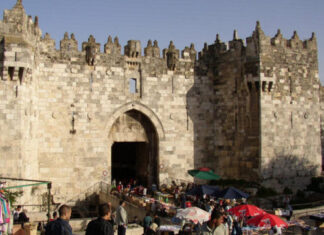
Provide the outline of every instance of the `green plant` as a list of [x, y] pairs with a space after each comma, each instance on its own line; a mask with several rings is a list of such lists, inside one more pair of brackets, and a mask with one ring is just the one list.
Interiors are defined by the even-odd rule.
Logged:
[[6, 190], [4, 190], [4, 194], [5, 196], [9, 201], [10, 205], [12, 205], [16, 203], [18, 197], [22, 196], [23, 195], [23, 191], [19, 191], [13, 192]]

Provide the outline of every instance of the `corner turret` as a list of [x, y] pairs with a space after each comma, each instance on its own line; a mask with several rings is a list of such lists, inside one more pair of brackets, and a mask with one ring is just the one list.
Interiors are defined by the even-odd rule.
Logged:
[[41, 40], [40, 39], [42, 33], [38, 25], [38, 18], [36, 15], [34, 22], [32, 20], [26, 13], [24, 8], [22, 4], [22, 0], [17, 0], [17, 1], [14, 7], [10, 10], [4, 10], [3, 19], [3, 24], [4, 22], [7, 26], [7, 32], [3, 32], [5, 33], [9, 33], [12, 35], [18, 36], [22, 36], [25, 40], [33, 41], [37, 40]]

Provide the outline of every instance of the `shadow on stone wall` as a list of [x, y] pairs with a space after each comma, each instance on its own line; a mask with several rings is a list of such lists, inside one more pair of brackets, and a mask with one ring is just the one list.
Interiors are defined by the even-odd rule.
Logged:
[[273, 188], [277, 186], [278, 188], [288, 187], [292, 189], [300, 188], [304, 188], [309, 184], [311, 177], [317, 174], [319, 167], [312, 162], [309, 161], [307, 157], [303, 156], [298, 156], [291, 154], [276, 154], [276, 157], [272, 159], [264, 166], [262, 175], [264, 184]]
[[187, 102], [187, 113], [188, 117], [187, 126], [187, 131], [192, 131], [193, 135], [194, 168], [205, 167], [209, 167], [214, 170], [215, 170], [212, 163], [215, 159], [213, 158], [214, 154], [213, 124], [213, 81], [208, 76], [208, 67], [206, 62], [201, 59], [196, 61], [195, 66], [194, 82], [192, 86], [186, 95]]

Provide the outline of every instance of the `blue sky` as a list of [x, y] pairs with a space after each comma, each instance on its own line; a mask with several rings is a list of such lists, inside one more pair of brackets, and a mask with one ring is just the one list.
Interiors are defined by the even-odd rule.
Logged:
[[[216, 34], [220, 34], [221, 40], [226, 41], [231, 40], [233, 36], [233, 30], [237, 28], [239, 37], [244, 39], [252, 34], [257, 20], [261, 21], [261, 27], [268, 36], [274, 36], [279, 27], [285, 38], [289, 38], [293, 35], [293, 31], [297, 30], [299, 37], [304, 40], [311, 37], [312, 32], [316, 32], [319, 52], [319, 60], [320, 78], [324, 85], [324, 0], [162, 0], [43, 0], [23, 0], [23, 4], [28, 15], [39, 16], [39, 23], [43, 33], [48, 32], [55, 39], [57, 47], [65, 32], [74, 33], [80, 45], [83, 41], [87, 41], [89, 35], [93, 34], [96, 39], [102, 46], [107, 40], [108, 35], [118, 36], [123, 47], [129, 39], [141, 40], [143, 49], [149, 39], [158, 40], [160, 49], [166, 48], [172, 39], [177, 48], [181, 50], [193, 42], [199, 51], [203, 46], [204, 42], [210, 44], [214, 42]], [[12, 8], [17, 0], [0, 0], [1, 20], [3, 10]]]

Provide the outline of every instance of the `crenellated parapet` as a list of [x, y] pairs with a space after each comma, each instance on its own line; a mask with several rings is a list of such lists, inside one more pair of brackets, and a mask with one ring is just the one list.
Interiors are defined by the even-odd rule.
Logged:
[[86, 54], [86, 58], [85, 56], [86, 61], [89, 66], [94, 66], [96, 62], [96, 56], [99, 52], [100, 54], [100, 44], [95, 42], [97, 41], [95, 39], [93, 36], [94, 35], [90, 35], [88, 39], [88, 42], [83, 42], [82, 45], [82, 52], [83, 50]]
[[[204, 64], [210, 69], [212, 69], [214, 74], [217, 76], [221, 64], [230, 62], [233, 63], [240, 64], [241, 70], [245, 77], [253, 83], [258, 80], [260, 90], [269, 92], [274, 90], [276, 79], [274, 71], [276, 64], [286, 64], [285, 66], [293, 67], [294, 64], [307, 64], [311, 67], [317, 67], [317, 44], [315, 34], [313, 33], [311, 39], [301, 40], [299, 37], [296, 31], [295, 31], [290, 39], [285, 39], [279, 29], [275, 36], [273, 37], [266, 36], [261, 27], [260, 22], [257, 22], [254, 30], [251, 36], [244, 41], [238, 37], [236, 29], [233, 34], [233, 39], [227, 43], [222, 42], [219, 35], [217, 34], [214, 44], [209, 45], [205, 44], [203, 48], [199, 53], [199, 64]], [[267, 66], [263, 66], [266, 62]]]
[[166, 60], [168, 69], [171, 70], [175, 70], [176, 68], [177, 63], [179, 59], [179, 50], [175, 48], [173, 41], [170, 41], [170, 43], [168, 49], [164, 49], [163, 52], [163, 58]]
[[56, 44], [54, 39], [52, 39], [49, 33], [46, 33], [42, 39], [41, 40], [43, 46], [42, 50], [48, 52], [54, 52], [55, 50], [55, 46]]
[[148, 57], [151, 57], [160, 58], [160, 49], [159, 49], [157, 40], [154, 40], [154, 42], [152, 46], [152, 42], [150, 39], [147, 44], [147, 46], [148, 47], [144, 48], [144, 55]]
[[139, 40], [129, 40], [127, 44], [124, 48], [125, 56], [132, 58], [136, 58], [141, 57], [141, 44]]
[[107, 41], [107, 42], [104, 46], [104, 53], [110, 55], [120, 55], [121, 53], [121, 45], [119, 44], [119, 40], [117, 36], [114, 38], [114, 42], [113, 43], [112, 38], [109, 34]]
[[75, 38], [74, 34], [72, 32], [70, 39], [68, 34], [67, 31], [64, 35], [64, 37], [60, 42], [60, 51], [63, 53], [78, 52], [78, 43], [76, 39]]
[[41, 39], [41, 35], [42, 33], [39, 27], [39, 21], [37, 15], [33, 21], [32, 17], [27, 15], [22, 4], [22, 0], [18, 0], [13, 8], [9, 10], [5, 10], [3, 16], [3, 21], [0, 21], [1, 46], [0, 53], [0, 75], [2, 80], [13, 81], [9, 84], [23, 84], [23, 82], [29, 80], [31, 72], [34, 68], [35, 64], [35, 53], [37, 53], [37, 47]]
[[314, 33], [312, 35], [310, 39], [302, 40], [299, 37], [296, 31], [294, 31], [293, 36], [289, 39], [284, 38], [279, 30], [273, 38], [266, 36], [261, 27], [260, 22], [257, 22], [255, 29], [250, 37], [247, 37], [245, 41], [239, 38], [236, 30], [234, 30], [233, 39], [227, 43], [222, 42], [218, 33], [214, 44], [209, 45], [206, 43], [203, 48], [201, 52], [199, 52], [199, 58], [205, 57], [213, 58], [217, 58], [226, 54], [231, 54], [234, 52], [238, 57], [240, 53], [241, 56], [254, 57], [258, 57], [261, 52], [262, 54], [262, 48], [270, 47], [272, 46], [274, 50], [276, 47], [280, 47], [286, 50], [302, 50], [301, 52], [313, 51], [317, 51], [317, 46], [316, 37]]
[[197, 61], [196, 60], [197, 55], [197, 51], [196, 51], [193, 43], [191, 43], [190, 47], [185, 47], [184, 50], [182, 50], [181, 54], [183, 59], [187, 60], [191, 60], [193, 62]]

